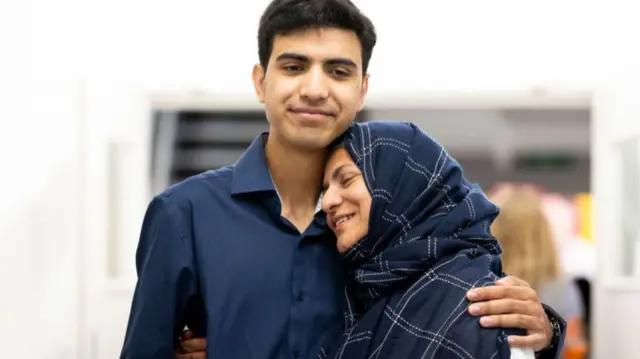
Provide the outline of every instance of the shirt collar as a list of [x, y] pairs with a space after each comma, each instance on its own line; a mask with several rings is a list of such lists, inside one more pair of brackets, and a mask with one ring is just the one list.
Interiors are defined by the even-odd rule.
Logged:
[[266, 159], [264, 146], [268, 133], [264, 132], [255, 138], [248, 148], [233, 166], [233, 176], [231, 190], [231, 195], [247, 193], [271, 191], [276, 191], [268, 170]]
[[[268, 132], [264, 132], [255, 138], [248, 148], [238, 160], [233, 167], [233, 175], [231, 191], [231, 195], [250, 193], [273, 191], [279, 196], [271, 178], [266, 161], [265, 148]], [[316, 213], [321, 212], [322, 195], [321, 195], [316, 206]]]

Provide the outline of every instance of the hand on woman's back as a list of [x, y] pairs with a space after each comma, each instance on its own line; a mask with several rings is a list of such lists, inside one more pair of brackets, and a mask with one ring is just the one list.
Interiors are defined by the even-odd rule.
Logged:
[[176, 359], [206, 359], [206, 338], [195, 338], [193, 332], [188, 331], [183, 334], [180, 343], [180, 347], [176, 349], [175, 356]]

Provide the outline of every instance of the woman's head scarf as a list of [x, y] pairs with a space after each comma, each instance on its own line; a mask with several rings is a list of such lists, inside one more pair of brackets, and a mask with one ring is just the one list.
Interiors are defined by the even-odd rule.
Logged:
[[[458, 163], [433, 139], [413, 124], [394, 122], [370, 122], [353, 124], [341, 141], [361, 171], [372, 198], [368, 234], [343, 255], [350, 283], [345, 308], [345, 323], [340, 337], [321, 349], [319, 357], [346, 358], [396, 358], [421, 357], [444, 358], [488, 358], [497, 352], [496, 340], [507, 338], [502, 330], [481, 329], [476, 318], [468, 316], [465, 294], [472, 286], [486, 285], [503, 276], [499, 258], [501, 250], [496, 239], [490, 233], [490, 225], [498, 213], [498, 208], [488, 200], [479, 187], [466, 180]], [[478, 331], [476, 336], [470, 333], [466, 342], [454, 343], [459, 339], [452, 330]], [[401, 346], [392, 345], [390, 341], [406, 343]], [[509, 353], [505, 343], [500, 350]], [[434, 354], [443, 351], [443, 356]]]

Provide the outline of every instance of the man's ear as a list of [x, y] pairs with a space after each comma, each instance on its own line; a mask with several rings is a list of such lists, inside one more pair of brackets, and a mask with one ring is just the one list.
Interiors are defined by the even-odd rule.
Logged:
[[359, 110], [360, 112], [363, 108], [364, 106], [364, 102], [368, 91], [369, 82], [369, 78], [370, 76], [367, 72], [363, 78], [360, 94], [360, 106]]
[[252, 74], [252, 78], [254, 85], [255, 92], [260, 102], [264, 104], [265, 100], [264, 81], [265, 83], [265, 72], [261, 64], [256, 64], [253, 68]]

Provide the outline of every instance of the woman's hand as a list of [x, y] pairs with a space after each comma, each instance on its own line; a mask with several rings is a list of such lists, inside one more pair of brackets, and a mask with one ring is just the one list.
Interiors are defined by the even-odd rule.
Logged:
[[518, 328], [526, 330], [527, 336], [509, 336], [508, 340], [510, 345], [514, 347], [526, 347], [531, 348], [535, 351], [539, 351], [549, 347], [553, 338], [553, 328], [536, 292], [530, 287], [528, 283], [513, 276], [509, 276], [500, 280], [493, 286], [471, 289], [466, 296], [473, 304], [469, 306], [469, 313], [474, 316], [480, 316], [481, 326], [488, 327]]

